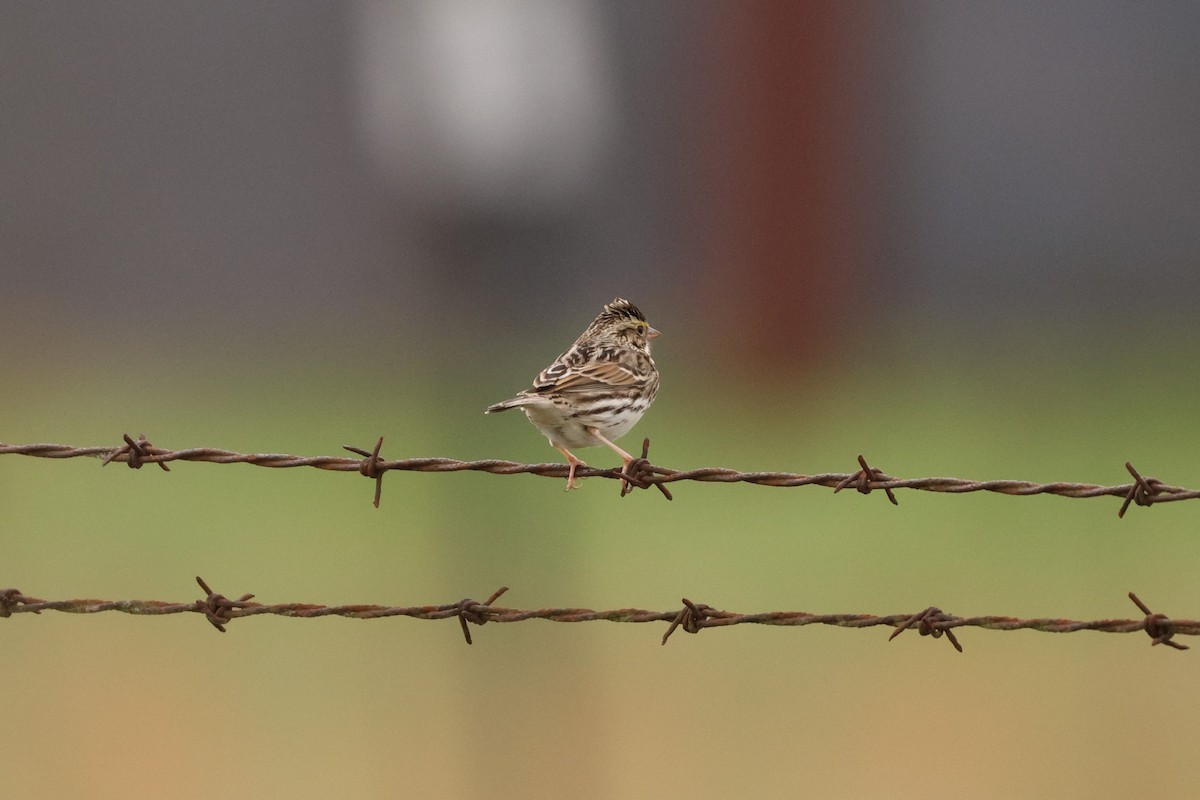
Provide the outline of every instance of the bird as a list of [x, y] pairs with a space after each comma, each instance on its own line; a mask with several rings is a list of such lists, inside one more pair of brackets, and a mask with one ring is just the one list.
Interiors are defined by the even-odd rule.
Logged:
[[567, 491], [578, 487], [577, 467], [588, 466], [570, 450], [605, 445], [620, 455], [626, 472], [634, 457], [613, 443], [637, 423], [656, 397], [660, 383], [659, 372], [650, 353], [650, 341], [661, 333], [649, 325], [643, 313], [629, 301], [618, 297], [609, 303], [570, 347], [537, 375], [531, 388], [522, 391], [512, 398], [488, 407], [484, 413], [491, 414], [514, 408], [522, 409], [532, 424], [548, 438], [550, 445], [565, 456], [569, 465]]

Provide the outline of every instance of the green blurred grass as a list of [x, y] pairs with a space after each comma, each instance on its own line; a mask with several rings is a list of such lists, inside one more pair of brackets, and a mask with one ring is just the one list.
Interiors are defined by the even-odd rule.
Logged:
[[[964, 631], [965, 654], [914, 635], [885, 646], [886, 632], [738, 627], [657, 644], [663, 626], [525, 624], [477, 628], [475, 647], [464, 647], [456, 622], [261, 619], [237, 621], [223, 637], [199, 619], [45, 614], [2, 621], [15, 686], [5, 717], [22, 735], [0, 755], [0, 769], [18, 796], [208, 796], [233, 790], [253, 796], [497, 795], [594, 797], [655, 794], [789, 796], [802, 789], [824, 796], [1103, 796], [1145, 791], [1122, 767], [1135, 733], [1164, 792], [1187, 785], [1178, 770], [1198, 743], [1196, 724], [1143, 703], [1146, 685], [1168, 695], [1191, 688], [1190, 654], [1160, 652], [1138, 637]], [[900, 612], [936, 604], [953, 613], [1132, 618], [1127, 590], [1174, 616], [1196, 616], [1194, 508], [1185, 502], [1115, 516], [1119, 501], [899, 492], [899, 509], [879, 494], [678, 483], [673, 504], [648, 491], [617, 500], [615, 483], [594, 479], [569, 495], [557, 481], [529, 476], [388, 474], [381, 509], [371, 508], [372, 484], [353, 474], [178, 463], [170, 471], [13, 457], [0, 458], [0, 500], [5, 510], [4, 583], [40, 597], [194, 599], [196, 573], [229, 596], [252, 590], [266, 602], [444, 603], [510, 586], [505, 605], [675, 608], [681, 596], [735, 611]], [[1194, 447], [1196, 376], [1188, 346], [1016, 347], [990, 352], [912, 339], [881, 351], [866, 348], [789, 379], [699, 370], [700, 356], [677, 344], [659, 400], [630, 439], [651, 436], [657, 464], [807, 472], [851, 471], [858, 452], [891, 474], [1122, 483], [1124, 460], [1173, 484], [1200, 486]], [[384, 455], [554, 460], [556, 455], [520, 416], [483, 417], [481, 408], [521, 387], [546, 358], [538, 352], [461, 364], [457, 370], [376, 350], [362, 356], [297, 349], [284, 356], [142, 352], [133, 377], [81, 348], [71, 360], [27, 360], [11, 366], [0, 440], [100, 445], [143, 431], [158, 445], [326, 455], [385, 436]], [[954, 775], [909, 769], [924, 751], [965, 766]], [[583, 454], [603, 466], [613, 459], [596, 450]]]

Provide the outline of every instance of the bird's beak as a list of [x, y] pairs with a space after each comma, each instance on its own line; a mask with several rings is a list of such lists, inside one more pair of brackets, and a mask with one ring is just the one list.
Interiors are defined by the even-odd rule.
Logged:
[[648, 330], [646, 334], [646, 339], [651, 339], [656, 338], [661, 335], [661, 332], [656, 329], [652, 327], [648, 327]]

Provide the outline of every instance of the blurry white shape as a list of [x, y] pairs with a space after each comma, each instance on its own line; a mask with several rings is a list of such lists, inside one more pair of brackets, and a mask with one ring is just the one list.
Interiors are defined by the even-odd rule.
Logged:
[[615, 107], [601, 21], [595, 3], [582, 0], [419, 0], [405, 4], [367, 1], [357, 5], [357, 113], [366, 154], [395, 190], [418, 205], [537, 214], [576, 198], [596, 177], [615, 126]]

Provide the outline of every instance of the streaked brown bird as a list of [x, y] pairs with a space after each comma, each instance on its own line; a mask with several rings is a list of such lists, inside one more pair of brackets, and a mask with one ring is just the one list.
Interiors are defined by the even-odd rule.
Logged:
[[655, 398], [660, 384], [659, 372], [651, 356], [649, 341], [661, 333], [650, 326], [641, 311], [626, 300], [617, 298], [610, 302], [573, 344], [537, 376], [532, 386], [511, 399], [489, 406], [484, 413], [494, 413], [520, 407], [529, 419], [548, 439], [551, 445], [565, 456], [570, 466], [567, 489], [577, 488], [576, 468], [585, 465], [569, 449], [606, 445], [622, 457], [623, 468], [627, 469], [634, 457], [613, 443], [638, 422]]

